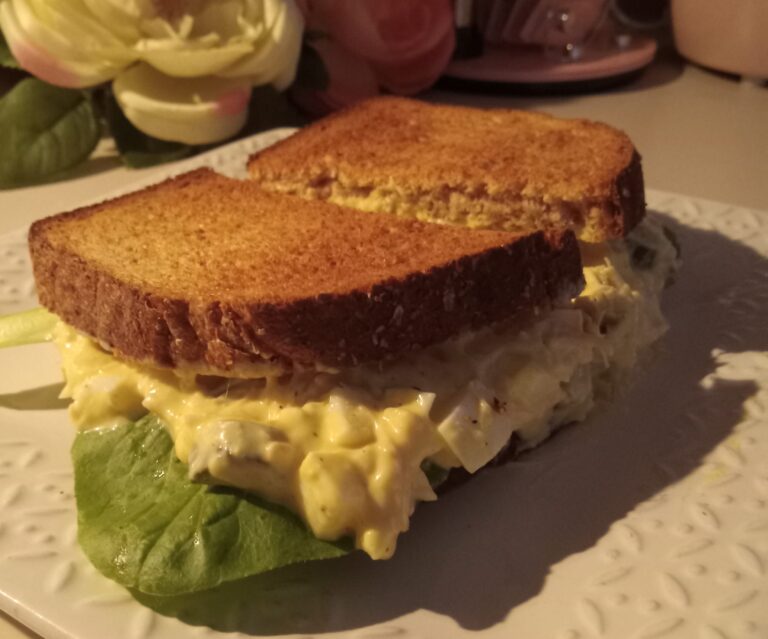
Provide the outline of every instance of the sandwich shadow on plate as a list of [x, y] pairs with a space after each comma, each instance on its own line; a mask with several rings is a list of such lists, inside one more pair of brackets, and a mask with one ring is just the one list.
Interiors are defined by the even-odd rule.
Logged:
[[[382, 623], [397, 630], [397, 619], [422, 608], [452, 619], [461, 627], [478, 631], [502, 622], [513, 609], [538, 595], [552, 567], [572, 554], [591, 548], [618, 519], [697, 468], [703, 457], [726, 438], [744, 417], [744, 404], [759, 388], [753, 380], [718, 382], [706, 390], [700, 382], [717, 369], [713, 349], [734, 353], [768, 350], [768, 333], [762, 327], [768, 312], [768, 260], [751, 249], [717, 233], [689, 228], [667, 218], [682, 244], [684, 264], [673, 287], [667, 291], [664, 310], [672, 328], [634, 377], [629, 389], [583, 423], [563, 429], [551, 441], [504, 466], [481, 473], [470, 482], [417, 509], [410, 531], [401, 538], [393, 560], [374, 563], [358, 552], [341, 559], [297, 566], [223, 586], [214, 591], [183, 597], [153, 597], [134, 592], [137, 600], [164, 615], [174, 616], [189, 624], [259, 635], [340, 631]], [[735, 303], [718, 303], [724, 296]]]
[[0, 393], [0, 407], [15, 410], [59, 410], [65, 408], [70, 404], [70, 400], [61, 398], [60, 393], [64, 387], [64, 383], [56, 383], [25, 390], [9, 393]]

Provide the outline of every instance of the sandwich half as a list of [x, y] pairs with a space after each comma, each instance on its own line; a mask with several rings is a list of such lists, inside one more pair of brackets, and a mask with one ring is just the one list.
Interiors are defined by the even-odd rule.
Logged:
[[627, 135], [605, 124], [581, 120], [566, 120], [535, 112], [436, 105], [400, 97], [377, 97], [318, 121], [285, 140], [254, 155], [249, 162], [249, 174], [265, 188], [369, 211], [386, 212], [423, 221], [518, 231], [572, 229], [582, 242], [599, 243], [627, 235], [645, 216], [643, 178], [639, 155]]
[[612, 395], [642, 355], [668, 328], [660, 307], [661, 293], [679, 267], [679, 249], [672, 232], [653, 217], [646, 217], [642, 169], [639, 154], [626, 134], [600, 122], [561, 119], [535, 112], [436, 105], [401, 97], [381, 97], [368, 100], [317, 122], [249, 158], [249, 176], [269, 190], [437, 224], [521, 232], [540, 230], [575, 232], [579, 242], [587, 287], [567, 307], [584, 312], [586, 325], [594, 325], [601, 338], [599, 348], [605, 363], [593, 367], [590, 394], [602, 398]]
[[570, 306], [585, 285], [577, 242], [572, 231], [509, 232], [436, 225], [265, 191], [252, 181], [240, 182], [201, 169], [131, 195], [35, 222], [28, 239], [40, 302], [60, 319], [54, 334], [61, 351], [71, 417], [80, 430], [74, 450], [81, 544], [98, 569], [126, 586], [160, 594], [187, 592], [301, 560], [334, 556], [346, 550], [344, 539], [376, 559], [391, 556], [417, 502], [435, 498], [435, 488], [452, 470], [476, 472], [517, 440], [530, 447], [558, 426], [584, 417], [594, 401], [592, 388], [613, 364], [590, 310]]

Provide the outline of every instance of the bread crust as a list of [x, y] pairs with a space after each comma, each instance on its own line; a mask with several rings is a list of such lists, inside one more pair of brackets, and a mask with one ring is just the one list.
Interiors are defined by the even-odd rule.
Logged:
[[645, 215], [646, 208], [644, 182], [640, 155], [635, 150], [628, 165], [617, 175], [612, 193], [614, 227], [606, 233], [607, 237], [624, 237], [636, 226], [641, 222]]
[[517, 231], [573, 229], [582, 241], [599, 242], [625, 235], [642, 219], [645, 209], [641, 159], [627, 135], [606, 125], [585, 120], [563, 120], [539, 113], [499, 109], [484, 110], [457, 106], [434, 105], [399, 97], [378, 97], [315, 122], [289, 138], [250, 157], [249, 175], [268, 189], [429, 221]]
[[[553, 302], [576, 294], [583, 285], [578, 247], [573, 233], [535, 233], [525, 236], [492, 231], [469, 231], [360, 212], [261, 191], [256, 185], [220, 177], [209, 171], [196, 171], [128, 196], [36, 222], [30, 230], [29, 243], [40, 302], [73, 326], [125, 358], [162, 367], [238, 376], [268, 363], [283, 371], [306, 367], [340, 367], [381, 360], [445, 340], [459, 333], [548, 308]], [[183, 236], [200, 228], [223, 233], [225, 243], [230, 225], [249, 223], [240, 233], [256, 241], [276, 216], [288, 231], [313, 221], [326, 225], [327, 237], [311, 238], [314, 261], [337, 260], [349, 254], [351, 261], [334, 273], [317, 274], [318, 282], [333, 282], [308, 294], [292, 294], [290, 287], [277, 294], [252, 297], [219, 283], [208, 291], [205, 283], [166, 282], [150, 265], [120, 266], [133, 259], [120, 242], [133, 243], [159, 263], [158, 247], [179, 252], [172, 239], [180, 224]], [[290, 269], [306, 265], [270, 246], [272, 264], [264, 265], [264, 254], [242, 255], [241, 278], [269, 277], [287, 259]], [[375, 256], [377, 246], [342, 245], [379, 237], [385, 232], [393, 236], [379, 276], [360, 285], [359, 273]], [[223, 265], [209, 265], [220, 252], [213, 236], [211, 254], [201, 253], [206, 262], [198, 268], [191, 262], [184, 267], [213, 280]], [[411, 257], [411, 251], [428, 251], [430, 241], [441, 245], [430, 258]], [[109, 238], [114, 228], [114, 243], [101, 250], [93, 238]], [[402, 261], [422, 259], [421, 267], [402, 272]], [[167, 202], [183, 201], [185, 209], [169, 212]], [[209, 200], [228, 204], [212, 216]], [[140, 241], [120, 232], [132, 228]], [[231, 211], [234, 202], [242, 210]]]

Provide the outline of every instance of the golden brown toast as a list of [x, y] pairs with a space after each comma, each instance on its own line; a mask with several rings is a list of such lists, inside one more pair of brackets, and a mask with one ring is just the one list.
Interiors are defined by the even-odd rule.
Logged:
[[368, 211], [386, 212], [426, 221], [516, 231], [573, 229], [581, 241], [600, 242], [624, 235], [643, 218], [645, 207], [641, 160], [627, 135], [606, 125], [584, 120], [563, 120], [539, 113], [499, 109], [490, 110], [431, 104], [404, 98], [380, 96], [312, 124], [291, 137], [253, 156], [249, 162], [250, 176], [268, 189], [332, 202]]
[[573, 233], [536, 233], [523, 236], [501, 231], [476, 231], [400, 219], [391, 215], [366, 213], [262, 190], [255, 182], [227, 179], [207, 170], [198, 170], [133, 194], [38, 221], [31, 228], [29, 242], [40, 302], [64, 320], [128, 359], [160, 366], [251, 377], [252, 369], [268, 361], [283, 371], [296, 367], [333, 367], [380, 360], [447, 339], [466, 329], [477, 328], [549, 307], [553, 301], [577, 294], [583, 284], [578, 247]]

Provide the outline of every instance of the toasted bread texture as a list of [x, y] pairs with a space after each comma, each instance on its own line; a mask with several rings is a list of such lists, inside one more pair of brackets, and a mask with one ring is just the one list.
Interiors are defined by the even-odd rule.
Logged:
[[385, 212], [426, 221], [516, 231], [573, 229], [581, 241], [600, 242], [625, 235], [643, 218], [645, 207], [640, 157], [626, 134], [606, 125], [584, 120], [565, 120], [538, 113], [509, 110], [490, 110], [431, 104], [399, 97], [376, 97], [314, 123], [284, 141], [253, 156], [249, 162], [249, 175], [268, 189], [323, 200], [368, 211]]
[[518, 317], [550, 306], [555, 300], [576, 294], [583, 285], [578, 245], [572, 233], [513, 234], [500, 231], [473, 231], [346, 209], [334, 205], [262, 190], [255, 182], [227, 179], [207, 170], [198, 170], [130, 195], [38, 221], [31, 227], [29, 242], [40, 303], [124, 358], [158, 366], [227, 375], [255, 376], [252, 368], [268, 363], [282, 372], [302, 367], [337, 367], [382, 360], [447, 339], [459, 332]]

